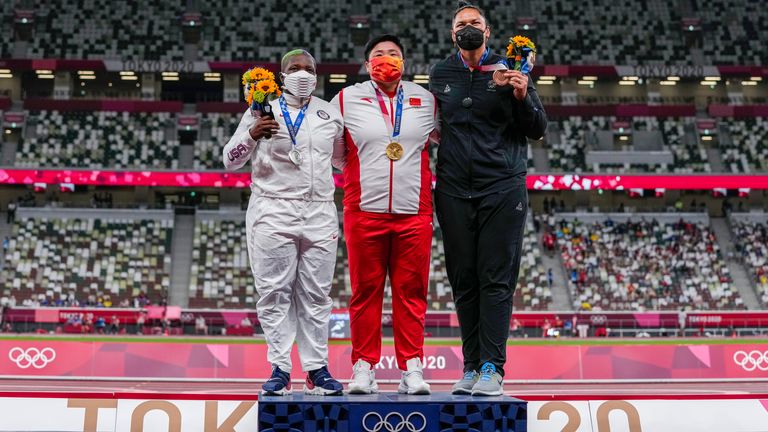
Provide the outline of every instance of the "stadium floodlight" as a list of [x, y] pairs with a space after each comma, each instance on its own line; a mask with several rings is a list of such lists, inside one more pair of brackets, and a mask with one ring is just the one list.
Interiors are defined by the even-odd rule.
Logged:
[[95, 73], [94, 71], [90, 70], [79, 70], [78, 73], [80, 75], [94, 75]]
[[0, 78], [7, 79], [13, 78], [13, 75], [10, 73], [0, 73]]
[[131, 71], [121, 71], [118, 73], [122, 76], [130, 76], [135, 75], [135, 72]]
[[206, 76], [208, 77], [204, 77], [204, 81], [219, 82], [221, 81], [221, 79], [220, 77]]
[[0, 69], [0, 74], [10, 74], [11, 72], [11, 70], [9, 69]]
[[758, 84], [758, 82], [756, 81], [741, 81], [741, 84], [744, 86], [754, 86]]
[[343, 79], [347, 79], [347, 74], [329, 74], [330, 78]]
[[705, 86], [709, 86], [713, 87], [717, 85], [717, 81], [706, 81], [706, 80], [700, 82], [700, 85]]
[[[749, 80], [754, 81], [762, 81], [762, 77], [758, 76], [753, 76], [749, 78], [751, 79]], [[1, 70], [0, 70], [1, 73], [3, 71]]]
[[39, 74], [51, 74], [54, 72], [51, 70], [36, 70], [36, 73]]
[[621, 80], [623, 81], [619, 81], [619, 85], [625, 85], [623, 86], [632, 85], [636, 85], [636, 81], [626, 80]]
[[544, 75], [539, 77], [539, 80], [550, 81], [554, 81], [558, 78], [555, 76], [548, 76]]
[[586, 81], [597, 81], [598, 79], [598, 77], [596, 76], [583, 76], [581, 80]]
[[162, 79], [164, 81], [179, 81], [179, 77], [177, 76], [163, 76]]
[[205, 72], [203, 77], [220, 78], [221, 76], [222, 75], [218, 72]]
[[138, 77], [134, 75], [123, 75], [122, 77], [121, 75], [121, 80], [134, 81], [138, 80]]
[[160, 74], [164, 77], [178, 77], [178, 72], [171, 72], [165, 71], [167, 72], [163, 72]]
[[639, 77], [637, 76], [625, 76], [627, 77], [623, 77], [622, 80], [629, 81], [638, 81], [639, 79]]
[[717, 76], [707, 76], [709, 77], [704, 77], [704, 81], [721, 81], [721, 77]]
[[594, 81], [584, 80], [580, 80], [576, 82], [578, 83], [576, 84], [583, 85], [587, 85], [592, 86], [594, 85]]
[[96, 78], [96, 76], [94, 75], [80, 75], [79, 78], [81, 80], [95, 80]]
[[627, 141], [629, 140], [629, 136], [625, 135], [621, 135], [620, 137], [619, 135], [619, 140], [622, 141]]
[[674, 86], [678, 83], [675, 81], [669, 80], [663, 81], [665, 80], [659, 82], [659, 84], [665, 86]]
[[555, 81], [539, 79], [536, 83], [538, 85], [553, 85]]
[[713, 139], [713, 137], [709, 135], [705, 135], [701, 137], [702, 142], [703, 141], [712, 141]]
[[667, 79], [667, 81], [680, 81], [680, 77], [678, 76], [668, 76]]
[[56, 77], [52, 74], [38, 74], [37, 78], [40, 79], [53, 79]]

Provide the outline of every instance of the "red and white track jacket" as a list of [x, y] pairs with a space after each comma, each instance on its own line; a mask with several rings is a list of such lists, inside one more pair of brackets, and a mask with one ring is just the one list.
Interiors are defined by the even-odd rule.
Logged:
[[[397, 161], [390, 160], [386, 154], [386, 147], [392, 140], [380, 108], [372, 80], [344, 88], [331, 102], [341, 113], [344, 121], [346, 150], [344, 172], [344, 211], [357, 211], [400, 214], [432, 214], [432, 174], [430, 169], [428, 148], [430, 134], [438, 128], [437, 106], [433, 94], [413, 82], [401, 81], [404, 93], [401, 127], [398, 141], [403, 148], [403, 156]], [[382, 91], [390, 120], [394, 123], [397, 100], [396, 96], [390, 98]]]

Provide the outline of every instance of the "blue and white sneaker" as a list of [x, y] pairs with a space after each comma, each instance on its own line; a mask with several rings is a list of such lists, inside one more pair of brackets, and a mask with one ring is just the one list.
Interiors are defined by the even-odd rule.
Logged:
[[304, 393], [308, 395], [343, 395], [343, 388], [342, 384], [333, 378], [330, 374], [326, 366], [325, 367], [308, 372], [304, 388]]
[[478, 380], [472, 388], [471, 396], [498, 396], [503, 395], [503, 389], [502, 384], [503, 378], [497, 371], [495, 365], [489, 362], [485, 362], [480, 369], [480, 375]]
[[479, 378], [479, 374], [475, 370], [471, 370], [465, 372], [461, 380], [455, 383], [452, 388], [452, 394], [457, 395], [471, 395], [473, 387], [477, 383]]
[[273, 366], [271, 378], [265, 382], [262, 387], [265, 396], [283, 396], [291, 393], [291, 382], [289, 373], [281, 370], [278, 366]]

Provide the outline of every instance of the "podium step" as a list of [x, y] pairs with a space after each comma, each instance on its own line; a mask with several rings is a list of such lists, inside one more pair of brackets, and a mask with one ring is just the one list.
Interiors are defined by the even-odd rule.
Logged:
[[375, 395], [310, 396], [298, 393], [286, 396], [260, 396], [258, 406], [259, 430], [263, 432], [316, 432], [439, 432], [448, 431], [527, 432], [527, 402], [507, 396], [488, 397], [455, 396], [448, 393], [437, 393], [427, 396], [411, 396], [394, 393], [383, 393]]

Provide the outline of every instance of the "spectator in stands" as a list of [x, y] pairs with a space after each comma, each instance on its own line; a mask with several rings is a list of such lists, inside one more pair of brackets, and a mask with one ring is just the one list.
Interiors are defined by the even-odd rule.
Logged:
[[137, 334], [143, 334], [144, 332], [144, 328], [146, 320], [146, 315], [147, 314], [142, 311], [137, 318], [136, 325], [137, 323]]
[[99, 333], [103, 334], [107, 326], [107, 323], [103, 316], [99, 316], [101, 317], [96, 318], [96, 324], [94, 327], [96, 328], [96, 332]]
[[11, 200], [8, 204], [7, 209], [7, 223], [10, 224], [14, 222], [17, 207], [17, 203], [15, 201]]
[[112, 315], [110, 323], [109, 332], [109, 333], [114, 334], [119, 334], [120, 332], [120, 322], [119, 318], [115, 315]]
[[245, 316], [241, 321], [240, 325], [242, 326], [240, 327], [249, 328], [253, 326], [253, 325], [251, 321], [248, 317], [249, 316]]
[[340, 113], [334, 106], [312, 95], [316, 85], [316, 65], [311, 53], [295, 49], [284, 56], [281, 63], [283, 90], [282, 97], [269, 103], [273, 112], [283, 113], [273, 118], [266, 116], [254, 117], [249, 108], [243, 115], [236, 131], [223, 150], [225, 168], [230, 171], [239, 169], [250, 161], [252, 165], [251, 199], [246, 216], [246, 237], [258, 299], [257, 313], [268, 344], [267, 358], [272, 365], [272, 377], [262, 386], [266, 394], [282, 395], [290, 391], [291, 349], [296, 339], [303, 370], [308, 374], [304, 393], [317, 394], [342, 394], [343, 386], [328, 373], [328, 324], [333, 303], [329, 295], [335, 267], [339, 227], [337, 211], [333, 199], [335, 190], [332, 173], [332, 161], [336, 164], [343, 163], [343, 121]]
[[410, 394], [430, 394], [430, 385], [423, 380], [422, 369], [424, 334], [432, 235], [432, 221], [431, 174], [427, 142], [437, 126], [435, 101], [431, 94], [418, 85], [402, 79], [404, 50], [399, 38], [394, 35], [381, 35], [370, 40], [364, 50], [366, 67], [371, 76], [371, 80], [342, 89], [332, 102], [342, 113], [345, 125], [347, 154], [345, 166], [344, 231], [348, 254], [352, 294], [349, 305], [352, 346], [353, 379], [349, 386], [350, 393], [361, 394], [378, 392], [373, 368], [381, 358], [381, 319], [385, 280], [388, 274], [392, 288], [394, 334], [397, 365], [403, 372], [398, 390]]
[[198, 316], [195, 321], [195, 328], [196, 334], [202, 334], [207, 335], [208, 333], [208, 326], [206, 323], [205, 319], [202, 315], [198, 315]]
[[530, 77], [516, 70], [503, 71], [501, 83], [492, 79], [487, 66], [505, 61], [503, 57], [490, 51], [486, 44], [491, 32], [485, 14], [477, 6], [461, 1], [453, 17], [452, 37], [460, 50], [434, 66], [430, 76], [430, 88], [438, 102], [442, 128], [435, 195], [437, 215], [443, 231], [448, 277], [452, 287], [461, 330], [464, 360], [464, 377], [452, 388], [455, 394], [501, 395], [513, 295], [518, 278], [528, 198], [525, 182], [527, 162], [527, 138], [539, 139], [544, 135], [547, 123], [546, 116]]

